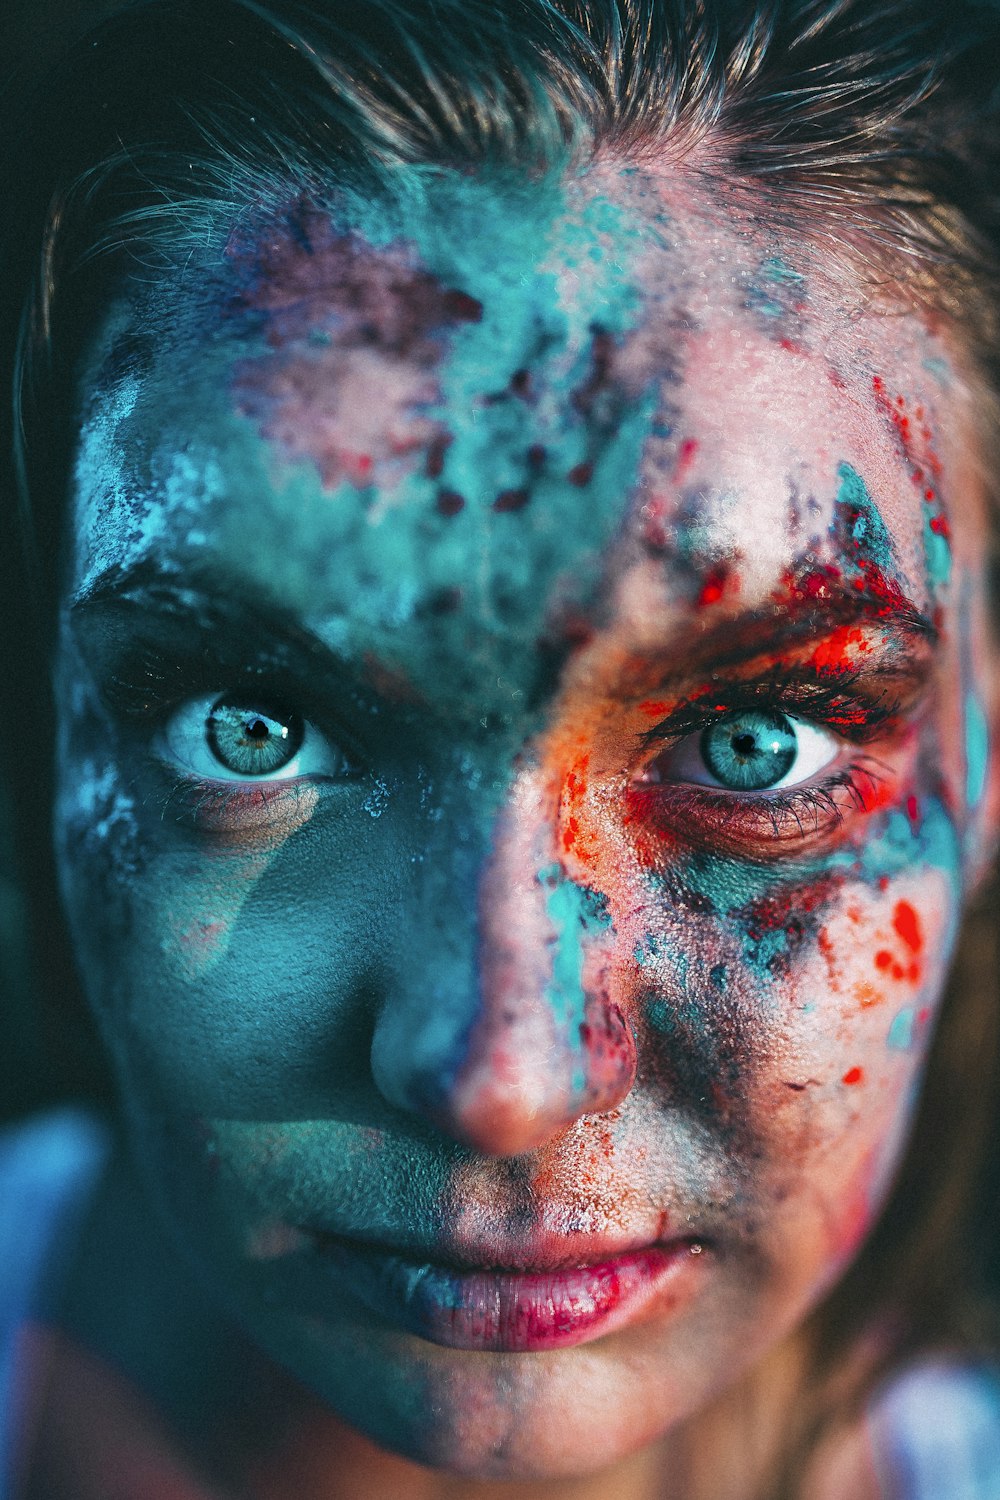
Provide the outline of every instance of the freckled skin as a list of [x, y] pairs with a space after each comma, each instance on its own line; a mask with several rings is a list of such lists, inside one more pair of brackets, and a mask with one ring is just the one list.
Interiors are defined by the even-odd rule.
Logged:
[[[358, 205], [294, 209], [233, 242], [213, 266], [111, 310], [91, 357], [75, 499], [74, 611], [62, 630], [59, 836], [64, 888], [87, 988], [115, 1060], [140, 1155], [168, 1216], [250, 1336], [380, 1444], [466, 1475], [552, 1476], [596, 1470], [685, 1422], [801, 1322], [857, 1248], [891, 1183], [954, 937], [968, 850], [983, 843], [982, 808], [965, 808], [967, 694], [984, 694], [983, 521], [960, 370], [944, 391], [927, 369], [952, 352], [912, 316], [882, 316], [804, 240], [787, 243], [702, 204], [688, 183], [606, 171], [506, 197], [473, 182], [439, 184], [403, 223]], [[103, 642], [158, 598], [153, 569], [180, 588], [221, 590], [311, 639], [311, 690], [346, 675], [337, 711], [300, 710], [357, 747], [358, 775], [288, 784], [246, 805], [172, 795], [143, 728], [102, 706]], [[400, 1330], [333, 1285], [316, 1257], [270, 1252], [300, 1243], [303, 1226], [380, 1241], [406, 1239], [503, 1266], [556, 1239], [586, 1261], [594, 1244], [694, 1235], [706, 1248], [683, 1301], [664, 1296], [615, 1333], [576, 1348], [532, 1354], [459, 1353]], [[887, 616], [904, 600], [939, 624], [939, 644], [914, 638], [920, 692], [861, 746], [836, 742], [852, 783], [779, 819], [760, 797], [723, 807], [703, 786], [670, 781], [670, 745], [649, 737], [686, 703], [708, 713], [734, 677], [759, 682], [793, 658], [829, 687], [870, 659], [893, 681], [907, 677]], [[128, 385], [109, 376], [115, 343], [140, 319], [159, 330], [153, 364]], [[139, 567], [127, 601], [95, 603], [108, 571]], [[245, 656], [281, 674], [281, 650], [246, 631]], [[775, 644], [775, 621], [817, 621], [794, 646]], [[822, 615], [837, 592], [856, 601], [851, 623]], [[900, 426], [896, 393], [920, 415], [917, 434]], [[846, 700], [825, 713], [846, 736], [852, 722]], [[204, 691], [231, 687], [229, 666]]]

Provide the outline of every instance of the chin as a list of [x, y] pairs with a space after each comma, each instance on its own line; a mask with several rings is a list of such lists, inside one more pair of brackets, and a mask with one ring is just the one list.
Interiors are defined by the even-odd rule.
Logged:
[[665, 1368], [653, 1380], [642, 1352], [632, 1368], [630, 1350], [616, 1337], [577, 1348], [541, 1353], [482, 1353], [445, 1349], [413, 1336], [386, 1331], [335, 1330], [310, 1326], [274, 1354], [340, 1418], [380, 1448], [422, 1466], [470, 1480], [547, 1481], [589, 1477], [623, 1462], [685, 1420], [704, 1399], [704, 1391], [678, 1391]]

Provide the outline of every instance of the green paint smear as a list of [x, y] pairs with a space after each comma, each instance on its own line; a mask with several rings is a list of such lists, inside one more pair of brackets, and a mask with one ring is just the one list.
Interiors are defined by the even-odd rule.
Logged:
[[980, 804], [986, 785], [989, 754], [989, 726], [981, 705], [976, 695], [970, 692], [966, 695], [965, 708], [966, 775], [966, 800], [968, 808], [975, 809]]

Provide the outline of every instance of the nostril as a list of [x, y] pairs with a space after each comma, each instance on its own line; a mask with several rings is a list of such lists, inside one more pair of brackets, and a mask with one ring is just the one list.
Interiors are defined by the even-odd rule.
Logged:
[[629, 1093], [635, 1080], [638, 1058], [634, 1033], [620, 1007], [603, 996], [588, 999], [585, 1010], [585, 1018], [579, 1028], [580, 1044], [586, 1058], [586, 1081], [580, 1103], [582, 1112], [602, 1112], [614, 1107]]

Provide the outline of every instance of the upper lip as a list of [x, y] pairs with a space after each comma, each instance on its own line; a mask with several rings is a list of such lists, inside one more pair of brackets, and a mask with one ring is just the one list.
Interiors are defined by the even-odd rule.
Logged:
[[496, 1235], [476, 1243], [467, 1241], [460, 1243], [442, 1237], [431, 1243], [420, 1243], [408, 1238], [389, 1236], [374, 1238], [355, 1231], [330, 1230], [304, 1227], [302, 1232], [318, 1244], [337, 1244], [358, 1251], [398, 1257], [419, 1264], [430, 1264], [465, 1273], [491, 1271], [517, 1274], [548, 1273], [601, 1264], [626, 1255], [696, 1240], [704, 1244], [707, 1240], [693, 1232], [611, 1237], [583, 1233], [563, 1236], [550, 1233], [532, 1238], [529, 1244], [512, 1236]]

